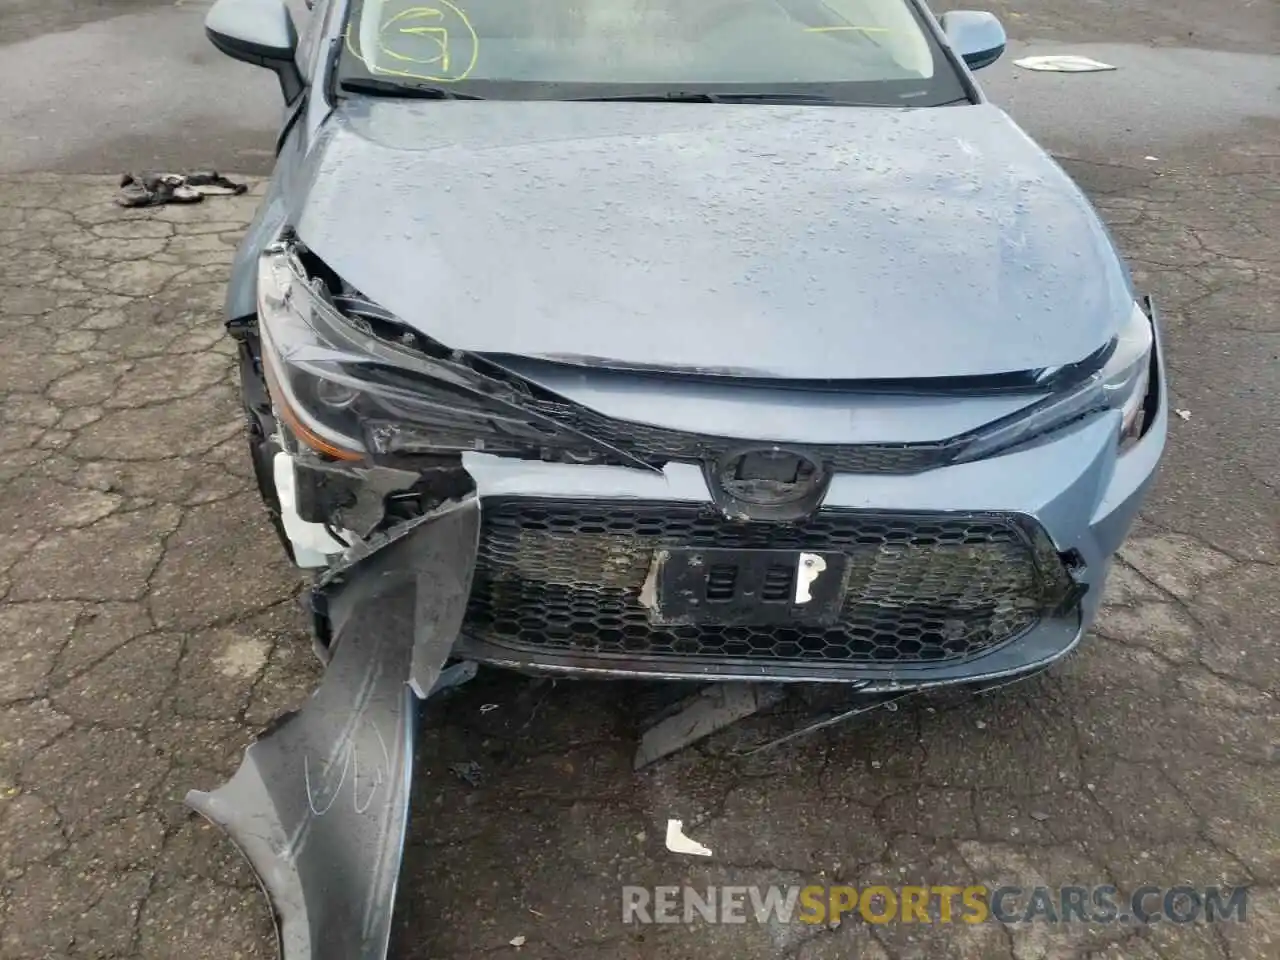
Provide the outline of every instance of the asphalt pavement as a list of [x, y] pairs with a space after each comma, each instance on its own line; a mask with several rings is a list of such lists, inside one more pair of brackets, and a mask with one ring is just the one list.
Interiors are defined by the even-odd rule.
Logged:
[[[774, 728], [752, 721], [638, 774], [630, 769], [637, 719], [613, 686], [484, 675], [424, 717], [417, 795], [398, 911], [395, 957], [644, 958], [1062, 958], [1246, 960], [1280, 957], [1280, 575], [1280, 408], [1280, 12], [1272, 0], [1075, 3], [1005, 0], [997, 5], [1015, 39], [1008, 57], [980, 77], [993, 98], [1056, 154], [1097, 203], [1142, 287], [1163, 307], [1175, 410], [1165, 468], [1117, 569], [1097, 635], [1046, 677], [974, 699], [934, 695], [747, 762], [733, 748]], [[0, 597], [0, 959], [270, 957], [270, 916], [249, 872], [225, 842], [180, 805], [186, 789], [221, 783], [257, 730], [308, 694], [317, 677], [297, 599], [302, 582], [282, 558], [250, 486], [227, 341], [217, 320], [227, 263], [257, 198], [213, 198], [197, 206], [126, 212], [110, 203], [116, 175], [125, 170], [211, 167], [255, 178], [268, 172], [279, 105], [272, 78], [219, 58], [200, 33], [204, 2], [0, 0]], [[1220, 924], [909, 925], [678, 925], [638, 928], [620, 924], [621, 885], [875, 883], [1252, 885], [1248, 922]], [[1116, 72], [1075, 76], [1028, 74], [1009, 62], [1027, 52], [1080, 52], [1116, 65]], [[706, 862], [669, 855], [661, 837], [670, 817], [716, 853]], [[450, 772], [456, 763], [478, 764], [478, 785]]]

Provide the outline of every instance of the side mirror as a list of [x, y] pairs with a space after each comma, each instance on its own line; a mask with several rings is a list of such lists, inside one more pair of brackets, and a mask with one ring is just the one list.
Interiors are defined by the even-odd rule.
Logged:
[[1004, 52], [1007, 41], [1005, 30], [996, 16], [988, 12], [957, 10], [943, 13], [940, 18], [940, 23], [953, 49], [964, 61], [971, 70], [981, 69], [995, 62]]
[[273, 70], [277, 74], [285, 101], [290, 104], [302, 92], [304, 84], [296, 62], [297, 35], [284, 0], [216, 0], [205, 19], [206, 35], [215, 47], [231, 58]]

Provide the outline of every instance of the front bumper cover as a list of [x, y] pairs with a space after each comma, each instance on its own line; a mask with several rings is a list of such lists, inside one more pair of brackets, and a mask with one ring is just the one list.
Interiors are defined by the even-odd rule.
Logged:
[[429, 692], [450, 653], [465, 611], [478, 534], [478, 504], [470, 498], [447, 504], [394, 530], [390, 535], [362, 544], [321, 582], [333, 628], [332, 655], [321, 684], [308, 702], [251, 745], [232, 780], [210, 793], [191, 791], [185, 799], [188, 805], [224, 830], [250, 861], [277, 917], [280, 955], [286, 960], [379, 960], [386, 955], [407, 820], [413, 762], [416, 698], [409, 684]]

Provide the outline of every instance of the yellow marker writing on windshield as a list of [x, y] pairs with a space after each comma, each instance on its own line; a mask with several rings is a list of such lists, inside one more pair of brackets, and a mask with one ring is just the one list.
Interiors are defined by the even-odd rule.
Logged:
[[[449, 72], [449, 44], [447, 27], [411, 27], [409, 28], [401, 28], [399, 32], [405, 34], [431, 37], [439, 48], [440, 53], [438, 57], [417, 61], [425, 64], [438, 62], [445, 73]], [[389, 50], [385, 50], [387, 54], [397, 59], [410, 60]]]
[[[439, 83], [450, 83], [465, 79], [475, 67], [479, 51], [479, 38], [464, 10], [447, 0], [436, 0], [436, 5], [411, 7], [401, 11], [381, 24], [377, 37], [378, 61], [391, 60], [403, 65], [401, 69], [388, 66], [383, 62], [374, 63], [355, 48], [349, 28], [346, 39], [349, 51], [364, 63], [371, 73]], [[395, 37], [402, 36], [430, 39], [432, 49], [425, 54], [420, 51], [406, 53], [391, 47]], [[453, 54], [459, 43], [471, 47], [462, 70], [453, 72]], [[429, 25], [407, 23], [407, 21], [436, 21]], [[438, 68], [438, 72], [415, 68]], [[456, 39], [460, 33], [464, 39]]]

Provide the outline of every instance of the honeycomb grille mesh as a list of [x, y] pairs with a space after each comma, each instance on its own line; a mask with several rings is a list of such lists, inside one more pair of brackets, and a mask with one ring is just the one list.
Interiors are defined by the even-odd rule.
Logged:
[[[527, 402], [534, 410], [563, 425], [616, 448], [652, 465], [660, 466], [670, 461], [699, 463], [716, 459], [730, 451], [748, 445], [754, 441], [688, 432], [611, 418], [585, 407], [539, 398]], [[916, 444], [802, 445], [834, 473], [871, 474], [914, 474], [947, 464], [959, 453], [959, 446], [950, 442]], [[755, 446], [766, 445], [770, 441], [758, 441]]]
[[[726, 519], [710, 508], [695, 504], [505, 499], [484, 501], [479, 556], [464, 633], [471, 638], [530, 653], [572, 654], [582, 658], [697, 659], [704, 662], [772, 662], [852, 664], [941, 662], [975, 656], [1025, 631], [1066, 595], [1071, 581], [1043, 532], [1004, 515], [870, 515], [862, 512], [826, 510], [801, 523], [775, 524]], [[843, 605], [835, 625], [655, 625], [640, 598], [656, 551], [664, 547], [786, 549], [843, 553], [847, 556]]]

